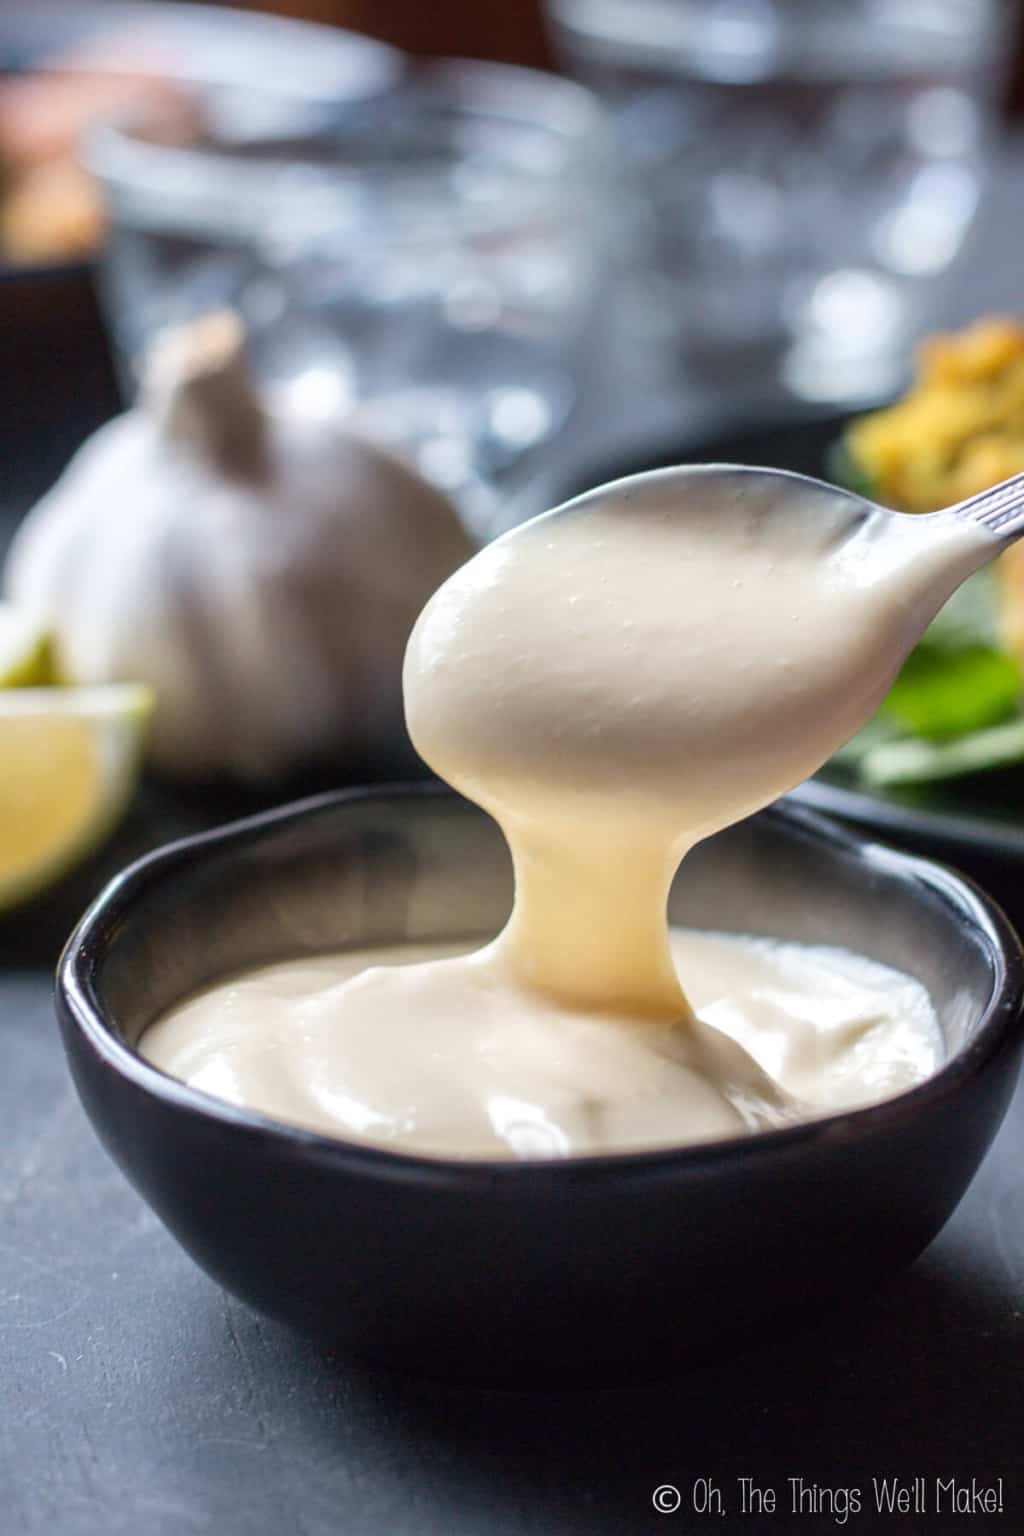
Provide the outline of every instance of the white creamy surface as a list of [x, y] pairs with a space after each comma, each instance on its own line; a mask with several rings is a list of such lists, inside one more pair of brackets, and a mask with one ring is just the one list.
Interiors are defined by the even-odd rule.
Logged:
[[935, 1023], [917, 984], [840, 952], [820, 953], [693, 937], [670, 943], [666, 897], [678, 864], [694, 843], [771, 801], [815, 770], [874, 713], [908, 651], [951, 590], [992, 551], [992, 536], [971, 527], [882, 514], [803, 480], [696, 471], [647, 476], [593, 493], [494, 542], [461, 568], [428, 602], [409, 640], [402, 683], [412, 742], [436, 772], [495, 816], [510, 843], [516, 879], [514, 910], [504, 931], [480, 953], [349, 976], [367, 957], [259, 974], [178, 1012], [146, 1035], [142, 1049], [162, 1066], [211, 1091], [290, 1119], [417, 1150], [463, 1156], [564, 1154], [725, 1137], [889, 1095], [928, 1075], [940, 1058]]
[[[674, 930], [671, 947], [697, 1013], [696, 1043], [672, 1024], [566, 1011], [529, 992], [494, 987], [486, 959], [439, 959], [466, 953], [441, 946], [356, 952], [280, 963], [225, 982], [181, 1005], [145, 1033], [142, 1052], [165, 1070], [218, 1097], [327, 1134], [428, 1154], [496, 1158], [547, 1156], [683, 1144], [804, 1119], [891, 1096], [933, 1072], [943, 1057], [938, 1027], [925, 989], [906, 976], [840, 950]], [[731, 1042], [738, 1042], [766, 1074], [763, 1099], [752, 1093], [747, 1059], [733, 1077]]]

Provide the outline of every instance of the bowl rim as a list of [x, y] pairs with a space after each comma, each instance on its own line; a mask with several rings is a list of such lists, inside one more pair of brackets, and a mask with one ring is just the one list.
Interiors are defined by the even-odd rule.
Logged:
[[882, 1101], [754, 1134], [683, 1145], [532, 1159], [463, 1158], [403, 1151], [320, 1133], [216, 1098], [161, 1070], [126, 1042], [102, 1001], [95, 983], [107, 949], [147, 887], [181, 865], [247, 840], [273, 835], [290, 824], [350, 806], [428, 801], [468, 804], [443, 784], [417, 781], [353, 787], [321, 793], [166, 843], [132, 862], [106, 885], [85, 911], [66, 942], [56, 971], [56, 1001], [63, 1026], [73, 1028], [95, 1058], [137, 1090], [170, 1108], [218, 1124], [306, 1160], [376, 1176], [431, 1182], [563, 1181], [613, 1174], [649, 1177], [689, 1170], [694, 1176], [801, 1147], [874, 1136], [956, 1096], [963, 1085], [1012, 1044], [1024, 1013], [1024, 949], [1002, 909], [968, 878], [936, 862], [880, 844], [784, 797], [755, 815], [780, 822], [797, 835], [924, 890], [982, 934], [993, 960], [993, 984], [973, 1039], [920, 1084]]
[[[513, 195], [479, 206], [446, 194], [426, 219], [418, 205], [410, 218], [402, 202], [422, 178], [396, 161], [390, 165], [318, 164], [305, 147], [313, 140], [332, 145], [340, 120], [323, 125], [297, 118], [300, 129], [290, 150], [285, 132], [243, 135], [228, 143], [229, 129], [224, 126], [220, 142], [179, 144], [152, 137], [146, 130], [162, 123], [164, 106], [138, 102], [95, 119], [82, 137], [81, 160], [102, 187], [113, 223], [166, 233], [171, 208], [179, 226], [214, 243], [226, 239], [279, 243], [281, 215], [291, 215], [310, 251], [334, 252], [338, 239], [414, 250], [451, 242], [453, 228], [471, 239], [509, 231], [550, 210], [595, 206], [604, 188], [611, 140], [607, 111], [596, 95], [579, 82], [540, 68], [446, 55], [423, 57], [405, 55], [378, 91], [356, 101], [355, 123], [367, 111], [393, 113], [398, 100], [417, 106], [425, 116], [450, 114], [513, 126], [558, 147], [549, 173], [512, 179]], [[238, 151], [264, 140], [277, 148], [273, 155], [250, 159]], [[330, 94], [306, 99], [306, 106], [337, 107]], [[315, 182], [284, 174], [296, 168], [313, 167]], [[389, 222], [377, 229], [378, 207], [386, 206]], [[364, 201], [369, 195], [377, 200], [368, 212]], [[265, 97], [282, 96], [267, 87]]]

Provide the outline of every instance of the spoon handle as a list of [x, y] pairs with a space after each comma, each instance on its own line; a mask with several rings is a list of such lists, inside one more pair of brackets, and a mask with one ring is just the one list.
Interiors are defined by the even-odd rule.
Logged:
[[1002, 541], [1009, 543], [1024, 535], [1024, 472], [1012, 477], [950, 509], [954, 517], [980, 523]]

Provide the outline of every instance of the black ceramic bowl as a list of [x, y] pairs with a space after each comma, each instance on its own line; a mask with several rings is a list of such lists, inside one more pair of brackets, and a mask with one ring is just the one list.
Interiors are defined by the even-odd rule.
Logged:
[[512, 881], [506, 846], [489, 818], [448, 793], [424, 786], [335, 794], [180, 842], [137, 862], [97, 900], [69, 942], [59, 969], [58, 999], [65, 1043], [79, 1093], [106, 1148], [188, 1251], [215, 1279], [270, 1316], [328, 1336], [349, 1353], [396, 1366], [465, 1379], [550, 1380], [655, 1374], [866, 1291], [921, 1251], [954, 1210], [1001, 1121], [1016, 1078], [1021, 1041], [1022, 955], [1002, 914], [962, 880], [940, 868], [870, 844], [806, 812], [781, 806], [718, 836], [695, 852], [672, 893], [675, 922], [846, 945], [917, 975], [935, 998], [950, 1061], [932, 1080], [885, 1104], [754, 1137], [693, 1148], [531, 1163], [462, 1162], [407, 1156], [321, 1137], [236, 1109], [172, 1080], [135, 1053], [139, 1033], [170, 1003], [222, 974], [277, 959], [352, 945], [493, 934], [508, 913]]

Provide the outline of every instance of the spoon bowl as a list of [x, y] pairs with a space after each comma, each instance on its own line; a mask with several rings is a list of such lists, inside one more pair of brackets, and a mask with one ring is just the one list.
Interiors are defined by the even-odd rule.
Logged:
[[168, 846], [133, 865], [95, 903], [69, 941], [59, 968], [57, 1000], [65, 1046], [81, 1099], [108, 1151], [182, 1244], [213, 1278], [271, 1317], [326, 1338], [353, 1356], [443, 1377], [520, 1383], [645, 1378], [733, 1349], [869, 1290], [922, 1251], [954, 1210], [1002, 1119], [1018, 1072], [1024, 978], [1019, 944], [999, 911], [962, 879], [934, 865], [888, 851], [785, 804], [715, 837], [693, 852], [671, 893], [673, 922], [815, 943], [841, 943], [918, 977], [934, 999], [948, 1060], [932, 1079], [886, 1103], [752, 1137], [678, 1149], [519, 1163], [450, 1161], [402, 1154], [316, 1135], [224, 1103], [165, 1075], [137, 1053], [141, 1032], [170, 1005], [223, 975], [277, 960], [354, 946], [491, 936], [507, 918], [513, 889], [507, 849], [490, 818], [447, 792], [419, 786], [333, 794]]
[[[923, 518], [894, 513], [808, 476], [726, 463], [657, 469], [602, 485], [518, 527], [480, 551], [434, 593], [417, 620], [405, 653], [403, 688], [407, 726], [417, 752], [439, 776], [492, 813], [511, 839], [519, 870], [529, 867], [525, 841], [571, 837], [574, 859], [589, 828], [600, 828], [600, 855], [617, 838], [617, 856], [666, 865], [651, 882], [651, 903], [662, 909], [670, 871], [694, 842], [759, 809], [808, 778], [873, 717], [914, 645], [956, 586], [1001, 548], [999, 539], [974, 517], [952, 513]], [[600, 871], [590, 866], [576, 886], [600, 888]]]

